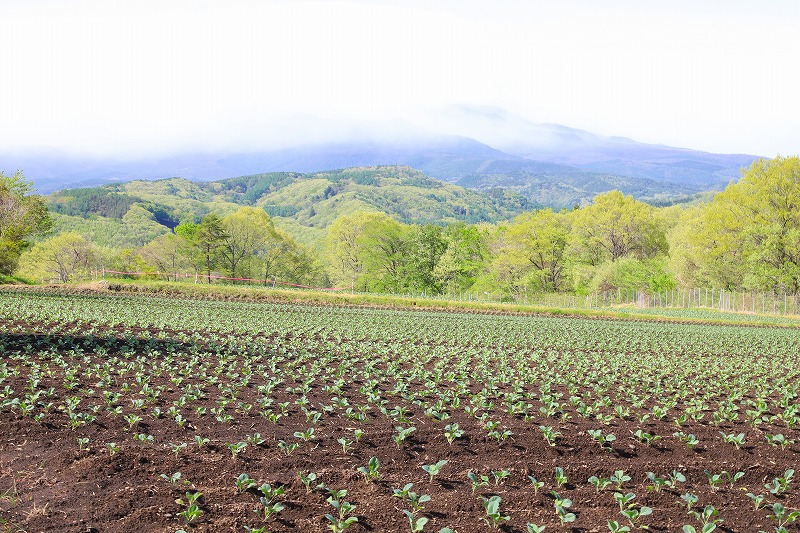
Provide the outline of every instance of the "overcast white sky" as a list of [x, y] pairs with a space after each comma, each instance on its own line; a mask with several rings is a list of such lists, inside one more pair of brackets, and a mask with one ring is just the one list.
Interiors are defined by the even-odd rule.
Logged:
[[[0, 149], [54, 148], [89, 154], [142, 154], [186, 148], [268, 144], [288, 135], [275, 128], [275, 119], [299, 113], [333, 119], [413, 119], [449, 104], [494, 105], [532, 121], [564, 124], [602, 134], [717, 152], [738, 152], [769, 156], [798, 154], [800, 145], [800, 1], [674, 0], [667, 2], [569, 0], [551, 1], [470, 0], [368, 1], [220, 1], [0, 0]], [[446, 133], [450, 125], [443, 122], [434, 126]]]

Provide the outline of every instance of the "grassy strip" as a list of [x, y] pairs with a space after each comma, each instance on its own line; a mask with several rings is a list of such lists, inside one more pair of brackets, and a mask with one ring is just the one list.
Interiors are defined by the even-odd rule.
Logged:
[[565, 316], [612, 319], [630, 321], [648, 321], [735, 326], [758, 326], [800, 328], [797, 317], [786, 317], [787, 322], [777, 322], [773, 316], [745, 315], [749, 320], [734, 320], [670, 316], [653, 311], [633, 313], [615, 310], [611, 308], [594, 309], [561, 308], [509, 303], [448, 300], [381, 294], [353, 294], [338, 292], [223, 285], [191, 284], [149, 280], [115, 280], [69, 285], [37, 286], [5, 286], [5, 290], [84, 294], [88, 293], [101, 294], [118, 293], [193, 299], [235, 300], [260, 302], [347, 306], [360, 306], [414, 310]]

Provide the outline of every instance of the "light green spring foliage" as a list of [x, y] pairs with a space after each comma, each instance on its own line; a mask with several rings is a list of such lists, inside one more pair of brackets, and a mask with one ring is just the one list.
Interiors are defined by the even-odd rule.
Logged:
[[19, 271], [22, 276], [35, 281], [44, 282], [60, 282], [64, 283], [72, 281], [79, 277], [87, 278], [90, 270], [97, 267], [98, 251], [96, 246], [77, 233], [63, 233], [38, 243], [21, 257]]
[[683, 282], [733, 289], [740, 288], [764, 291], [774, 290], [796, 293], [800, 288], [800, 157], [778, 157], [771, 160], [758, 160], [745, 172], [742, 179], [715, 196], [712, 202], [687, 211], [669, 237], [673, 253], [670, 263]]
[[[62, 212], [100, 200], [104, 213], [118, 217], [55, 215], [62, 228], [84, 226], [86, 240], [110, 248], [112, 243], [125, 248], [96, 253], [103, 266], [119, 270], [147, 271], [170, 280], [169, 272], [216, 274], [308, 284], [331, 284], [361, 291], [403, 293], [501, 293], [505, 298], [520, 299], [529, 293], [557, 291], [584, 293], [632, 288], [654, 292], [669, 290], [677, 285], [784, 292], [800, 291], [800, 160], [796, 156], [756, 161], [739, 180], [705, 204], [656, 208], [614, 190], [597, 196], [591, 205], [557, 213], [549, 209], [523, 213], [509, 222], [469, 224], [457, 218], [495, 220], [501, 212], [510, 214], [507, 197], [491, 208], [460, 191], [404, 167], [375, 167], [304, 175], [287, 173], [264, 174], [202, 184], [175, 179], [156, 182], [134, 182], [94, 193], [54, 196], [50, 204]], [[31, 250], [25, 271], [44, 278], [32, 265], [43, 252]], [[317, 247], [304, 246], [277, 226], [283, 224]], [[178, 224], [173, 234], [165, 224]]]
[[17, 266], [20, 255], [27, 247], [29, 238], [48, 229], [51, 223], [42, 197], [32, 194], [32, 187], [30, 182], [26, 181], [22, 173], [19, 171], [9, 176], [0, 171], [0, 275], [11, 275]]

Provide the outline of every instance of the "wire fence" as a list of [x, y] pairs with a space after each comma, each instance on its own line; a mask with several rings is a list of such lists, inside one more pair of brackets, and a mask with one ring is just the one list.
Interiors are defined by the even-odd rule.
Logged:
[[[651, 292], [634, 289], [619, 289], [593, 292], [585, 295], [566, 293], [539, 293], [527, 292], [512, 296], [499, 292], [484, 292], [466, 291], [438, 293], [421, 292], [392, 294], [401, 297], [445, 301], [462, 301], [494, 303], [512, 303], [553, 308], [576, 309], [605, 309], [617, 307], [634, 307], [640, 309], [711, 309], [724, 312], [775, 315], [800, 315], [800, 295], [774, 292], [741, 291], [712, 288], [680, 288], [659, 292]], [[103, 269], [90, 271], [87, 277], [92, 280], [122, 278], [164, 279], [180, 283], [205, 283], [212, 280], [217, 283], [234, 284], [247, 286], [335, 292], [382, 296], [393, 296], [386, 293], [355, 292], [351, 288], [335, 287], [317, 287], [272, 279], [261, 279], [238, 277], [228, 277], [215, 274], [169, 272], [127, 272]], [[49, 283], [59, 283], [57, 279], [51, 279]]]
[[584, 295], [565, 293], [525, 293], [512, 297], [499, 292], [455, 292], [440, 294], [415, 293], [404, 295], [439, 300], [451, 300], [485, 302], [503, 302], [545, 307], [573, 309], [605, 309], [617, 307], [635, 307], [641, 309], [711, 309], [724, 312], [775, 315], [800, 315], [800, 295], [774, 292], [769, 293], [749, 291], [732, 291], [714, 288], [685, 288], [654, 293], [633, 289], [620, 289], [604, 291], [597, 291]]

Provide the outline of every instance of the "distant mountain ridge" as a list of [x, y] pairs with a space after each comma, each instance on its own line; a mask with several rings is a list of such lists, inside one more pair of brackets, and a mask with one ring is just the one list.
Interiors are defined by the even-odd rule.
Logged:
[[0, 170], [11, 171], [21, 168], [41, 193], [47, 193], [70, 187], [102, 185], [108, 183], [178, 177], [199, 181], [209, 181], [270, 172], [317, 172], [356, 167], [395, 165], [412, 167], [430, 177], [484, 191], [499, 187], [508, 188], [528, 198], [531, 204], [560, 208], [590, 201], [598, 193], [616, 188], [645, 201], [658, 201], [721, 188], [740, 176], [740, 168], [750, 164], [757, 156], [716, 154], [642, 143], [618, 137], [603, 137], [584, 131], [557, 125], [531, 123], [503, 113], [470, 108], [462, 111], [480, 140], [470, 136], [433, 134], [425, 130], [408, 128], [396, 136], [363, 131], [359, 135], [323, 142], [303, 143], [287, 148], [244, 151], [215, 151], [178, 154], [166, 157], [129, 160], [77, 158], [54, 154], [0, 155]]
[[[159, 234], [167, 232], [181, 222], [195, 222], [211, 211], [225, 217], [243, 206], [261, 207], [281, 226], [305, 244], [320, 246], [328, 226], [339, 216], [360, 211], [379, 211], [405, 223], [436, 224], [494, 222], [510, 219], [529, 208], [527, 200], [514, 192], [495, 189], [482, 192], [470, 190], [430, 178], [407, 166], [352, 167], [344, 170], [313, 173], [266, 173], [210, 182], [193, 182], [179, 177], [153, 181], [135, 181], [92, 188], [57, 191], [47, 197], [49, 209], [55, 214], [57, 230], [73, 230], [89, 235], [93, 241], [106, 245], [140, 246]], [[125, 233], [120, 229], [125, 225], [130, 227]]]

